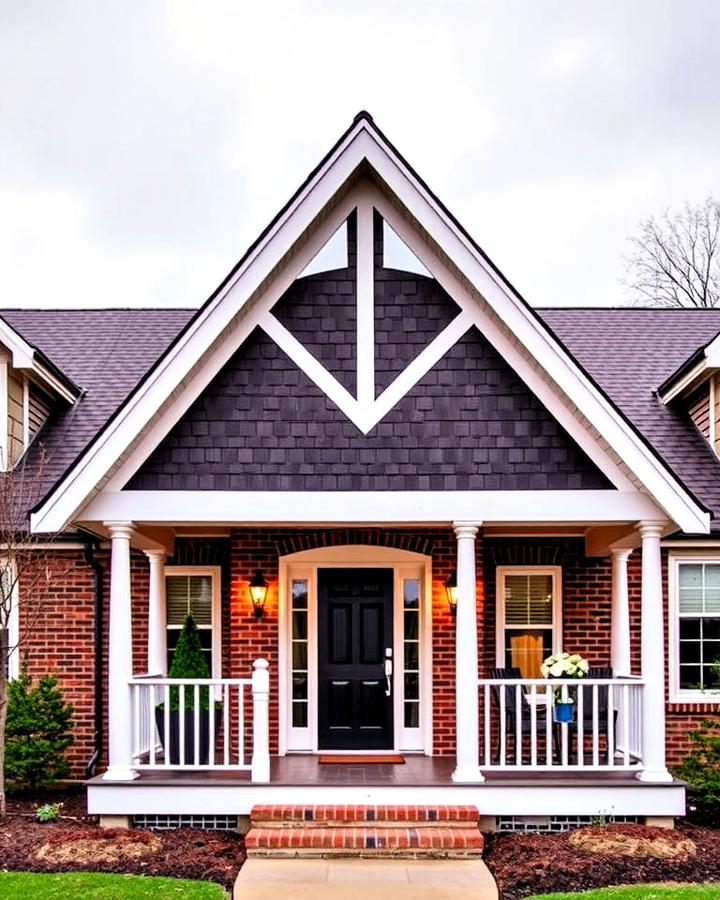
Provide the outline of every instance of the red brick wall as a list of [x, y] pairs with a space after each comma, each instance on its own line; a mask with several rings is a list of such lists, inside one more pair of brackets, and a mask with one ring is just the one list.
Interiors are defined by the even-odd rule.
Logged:
[[[181, 541], [172, 564], [222, 565], [223, 572], [222, 610], [223, 676], [248, 677], [254, 660], [263, 655], [271, 665], [271, 752], [277, 752], [278, 740], [278, 607], [277, 584], [279, 555], [313, 547], [343, 544], [368, 544], [430, 552], [432, 561], [434, 752], [440, 756], [454, 753], [455, 621], [449, 613], [444, 583], [456, 564], [456, 543], [451, 528], [414, 530], [352, 529], [338, 530], [236, 529], [228, 541]], [[495, 566], [500, 565], [557, 564], [563, 568], [564, 647], [583, 653], [594, 665], [610, 664], [610, 632], [611, 574], [609, 558], [585, 558], [582, 539], [500, 539], [479, 537], [477, 542], [479, 673], [483, 677], [495, 663]], [[67, 699], [75, 708], [75, 743], [70, 753], [74, 776], [81, 778], [93, 748], [93, 575], [79, 550], [56, 551], [52, 553], [50, 587], [45, 593], [41, 615], [25, 630], [26, 638], [21, 651], [21, 662], [34, 677], [51, 670], [59, 676]], [[133, 612], [133, 666], [136, 674], [146, 670], [148, 564], [144, 553], [132, 553]], [[687, 747], [687, 731], [700, 723], [707, 712], [703, 707], [673, 704], [668, 706], [668, 756], [671, 763], [681, 758]], [[635, 552], [630, 558], [629, 571], [633, 670], [639, 673], [640, 629], [640, 554]], [[259, 566], [270, 583], [265, 615], [259, 620], [253, 617], [246, 584]], [[104, 567], [105, 631], [103, 658], [107, 660], [108, 553], [102, 550], [97, 555]]]

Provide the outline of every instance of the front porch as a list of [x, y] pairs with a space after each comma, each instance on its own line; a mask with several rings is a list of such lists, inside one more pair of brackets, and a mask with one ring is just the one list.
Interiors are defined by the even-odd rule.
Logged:
[[[166, 576], [193, 568], [183, 558], [147, 544], [152, 527], [106, 520], [112, 546], [109, 671], [109, 766], [105, 775], [88, 783], [90, 811], [106, 816], [168, 812], [239, 813], [256, 803], [299, 802], [356, 803], [474, 803], [483, 815], [607, 815], [674, 816], [684, 811], [684, 787], [670, 777], [665, 765], [663, 659], [657, 651], [663, 635], [661, 540], [664, 524], [653, 521], [613, 525], [589, 523], [513, 527], [474, 522], [373, 528], [227, 527], [227, 554], [213, 605], [226, 617], [213, 633], [224, 637], [213, 679], [176, 681], [166, 678], [168, 651]], [[373, 702], [383, 703], [383, 743], [332, 743], [332, 727], [323, 731], [320, 643], [321, 587], [338, 588], [329, 573], [389, 573], [369, 599], [387, 620], [373, 650], [377, 671], [370, 679]], [[542, 639], [515, 641], [514, 632], [499, 625], [499, 573], [528, 571], [542, 572], [543, 586], [553, 592], [542, 614], [560, 611], [550, 625], [531, 626], [554, 645], [582, 652], [604, 672], [579, 682], [520, 677], [510, 669], [489, 678], [494, 665], [515, 666], [514, 658], [545, 651]], [[323, 765], [316, 754], [346, 750], [370, 753], [374, 748], [403, 754], [404, 765]], [[260, 619], [253, 615], [246, 585], [260, 559], [275, 593]], [[147, 614], [147, 667], [141, 675], [133, 665], [135, 620], [144, 603]], [[138, 545], [150, 563], [146, 601], [133, 596]], [[171, 690], [185, 709], [184, 697], [194, 697], [193, 711], [180, 717], [175, 738], [170, 727]], [[555, 695], [575, 698], [573, 722], [556, 722]], [[630, 586], [628, 563], [633, 542], [643, 551]], [[449, 607], [446, 586], [452, 574], [457, 586], [456, 609]], [[592, 584], [600, 584], [597, 610], [587, 596]], [[193, 738], [205, 729], [208, 753]], [[198, 699], [203, 692], [213, 700], [204, 710]], [[636, 616], [631, 629], [631, 594]], [[330, 678], [342, 684], [342, 671]]]

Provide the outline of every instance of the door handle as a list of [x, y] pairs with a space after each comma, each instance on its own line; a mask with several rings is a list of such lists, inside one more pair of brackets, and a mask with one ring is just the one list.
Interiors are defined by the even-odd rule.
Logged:
[[386, 681], [386, 686], [385, 693], [387, 697], [391, 697], [392, 685], [393, 664], [392, 659], [392, 648], [386, 648], [385, 651], [384, 672]]

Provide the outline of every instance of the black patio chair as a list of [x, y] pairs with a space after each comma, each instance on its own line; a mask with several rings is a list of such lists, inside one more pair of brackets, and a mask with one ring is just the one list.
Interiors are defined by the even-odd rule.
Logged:
[[[508, 686], [492, 685], [493, 698], [498, 710], [502, 710], [501, 701], [501, 694], [504, 690], [505, 702], [506, 735], [517, 735], [517, 692], [514, 685]], [[489, 670], [489, 678], [505, 681], [522, 681], [521, 670], [515, 666], [505, 668], [494, 668]], [[530, 705], [524, 701], [521, 689], [520, 697], [521, 701], [520, 714], [520, 735], [530, 735], [532, 730]], [[538, 734], [540, 732], [539, 722], [545, 723], [546, 711], [544, 706], [537, 706], [536, 711], [536, 722]], [[495, 757], [496, 761], [500, 759], [501, 743], [501, 732], [498, 726]]]
[[[571, 689], [579, 694], [582, 692], [583, 718], [583, 726], [582, 730], [584, 738], [592, 735], [593, 727], [594, 693], [597, 689], [597, 717], [599, 736], [608, 736], [609, 708], [609, 685], [592, 686], [583, 684], [581, 679], [576, 688]], [[595, 666], [589, 668], [585, 678], [592, 679], [610, 679], [614, 677], [612, 667]], [[579, 729], [577, 720], [568, 723], [569, 731], [569, 743], [568, 750], [571, 760], [573, 755], [573, 744]], [[617, 723], [618, 710], [614, 707], [613, 714], [614, 728]], [[560, 740], [556, 729], [556, 751], [559, 756], [559, 748]]]

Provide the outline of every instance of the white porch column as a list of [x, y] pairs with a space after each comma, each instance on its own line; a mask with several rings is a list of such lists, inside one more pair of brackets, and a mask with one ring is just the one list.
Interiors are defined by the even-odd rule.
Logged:
[[665, 647], [663, 613], [663, 594], [660, 541], [663, 528], [662, 522], [640, 522], [639, 529], [642, 541], [642, 570], [641, 657], [641, 672], [643, 680], [642, 735], [643, 769], [637, 776], [642, 782], [668, 782], [673, 780], [665, 765]]
[[457, 540], [457, 585], [458, 595], [456, 615], [456, 766], [451, 779], [457, 782], [483, 782], [484, 778], [479, 767], [478, 665], [476, 595], [475, 541], [479, 523], [455, 523], [454, 527]]
[[612, 559], [612, 598], [611, 621], [611, 661], [614, 677], [631, 675], [628, 579], [628, 561], [631, 551], [627, 549], [613, 549], [611, 553]]
[[147, 654], [148, 673], [152, 675], [165, 675], [167, 671], [167, 643], [166, 608], [165, 551], [152, 549], [144, 551], [149, 561], [148, 641]]
[[131, 576], [130, 561], [130, 541], [133, 531], [133, 522], [104, 522], [111, 534], [111, 553], [108, 677], [109, 767], [103, 778], [113, 780], [132, 780], [138, 776], [132, 768], [132, 723], [129, 682], [132, 676]]

